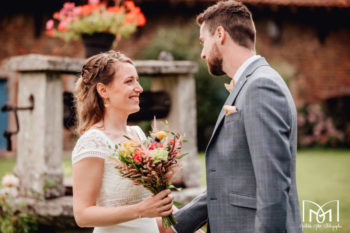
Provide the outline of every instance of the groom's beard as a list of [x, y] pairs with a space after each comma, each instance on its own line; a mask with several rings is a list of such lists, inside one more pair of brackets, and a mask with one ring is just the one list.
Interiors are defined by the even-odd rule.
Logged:
[[214, 44], [209, 57], [208, 60], [208, 66], [209, 72], [213, 75], [218, 76], [225, 75], [225, 73], [223, 70], [222, 66], [223, 60], [221, 55], [216, 44]]

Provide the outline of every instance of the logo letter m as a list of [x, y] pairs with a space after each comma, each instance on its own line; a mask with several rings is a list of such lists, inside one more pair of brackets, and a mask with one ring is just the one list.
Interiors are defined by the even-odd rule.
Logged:
[[[305, 221], [305, 214], [306, 210], [305, 207], [308, 206], [309, 208], [309, 217], [308, 219], [310, 223], [313, 221], [313, 216], [315, 216], [316, 221], [319, 223], [324, 223], [327, 219], [327, 214], [328, 216], [328, 222], [332, 222], [332, 208], [331, 204], [335, 202], [337, 222], [339, 222], [339, 200], [333, 200], [326, 203], [321, 206], [316, 203], [312, 201], [307, 200], [303, 200], [302, 208], [303, 210], [302, 216], [303, 220], [304, 223]], [[328, 207], [328, 209], [325, 208]]]

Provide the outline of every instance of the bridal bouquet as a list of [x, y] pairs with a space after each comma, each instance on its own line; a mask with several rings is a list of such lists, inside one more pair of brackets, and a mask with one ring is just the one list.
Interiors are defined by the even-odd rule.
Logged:
[[[184, 141], [179, 133], [164, 131], [158, 131], [153, 130], [153, 133], [144, 141], [140, 143], [135, 142], [126, 137], [128, 140], [121, 144], [115, 146], [114, 152], [110, 157], [124, 178], [126, 177], [132, 180], [136, 185], [142, 185], [147, 189], [154, 194], [156, 194], [166, 189], [175, 188], [173, 185], [170, 185], [170, 180], [175, 169], [178, 165], [178, 160], [188, 154], [181, 154], [181, 148]], [[176, 220], [172, 214], [171, 216], [162, 217], [162, 225], [166, 228], [171, 226], [177, 224]], [[174, 202], [175, 206], [178, 203]]]

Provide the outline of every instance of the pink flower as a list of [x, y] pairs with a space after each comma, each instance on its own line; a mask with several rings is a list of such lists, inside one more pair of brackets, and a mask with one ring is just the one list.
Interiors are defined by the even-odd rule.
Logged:
[[70, 16], [68, 16], [65, 21], [67, 22], [65, 23], [69, 23], [73, 21], [71, 20], [74, 19]]
[[308, 116], [308, 121], [311, 123], [316, 123], [314, 122], [318, 119], [317, 118], [316, 114], [312, 113], [311, 111]]
[[99, 4], [100, 1], [98, 0], [89, 0], [88, 3], [89, 4], [96, 4], [94, 5]]
[[51, 19], [47, 21], [46, 24], [46, 30], [52, 30], [54, 26], [54, 21]]
[[77, 6], [79, 7], [75, 7], [73, 10], [73, 16], [79, 16], [81, 12], [81, 6]]
[[58, 26], [58, 31], [67, 31], [67, 23], [63, 21], [61, 21]]
[[298, 125], [299, 127], [304, 125], [305, 123], [305, 119], [304, 115], [300, 115], [302, 114], [298, 115], [297, 121], [298, 119]]
[[63, 9], [68, 10], [70, 10], [74, 8], [75, 7], [75, 3], [74, 2], [70, 3], [71, 2], [66, 2], [65, 4], [64, 2]]
[[302, 144], [307, 146], [311, 145], [314, 141], [314, 138], [311, 136], [307, 136], [302, 138], [301, 137], [301, 142]]

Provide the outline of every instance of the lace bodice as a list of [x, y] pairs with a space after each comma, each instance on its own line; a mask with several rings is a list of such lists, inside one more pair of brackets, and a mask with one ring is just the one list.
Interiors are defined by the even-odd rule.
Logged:
[[[102, 184], [97, 201], [97, 206], [104, 206], [108, 207], [134, 204], [139, 202], [152, 194], [142, 186], [133, 184], [131, 180], [122, 177], [119, 172], [109, 160], [108, 156], [112, 154], [113, 152], [114, 144], [108, 136], [98, 129], [92, 129], [85, 132], [78, 140], [72, 153], [72, 164], [76, 163], [81, 160], [88, 157], [95, 157], [104, 159], [104, 172], [102, 180]], [[138, 126], [128, 126], [127, 130], [135, 130], [142, 141], [147, 138]]]

